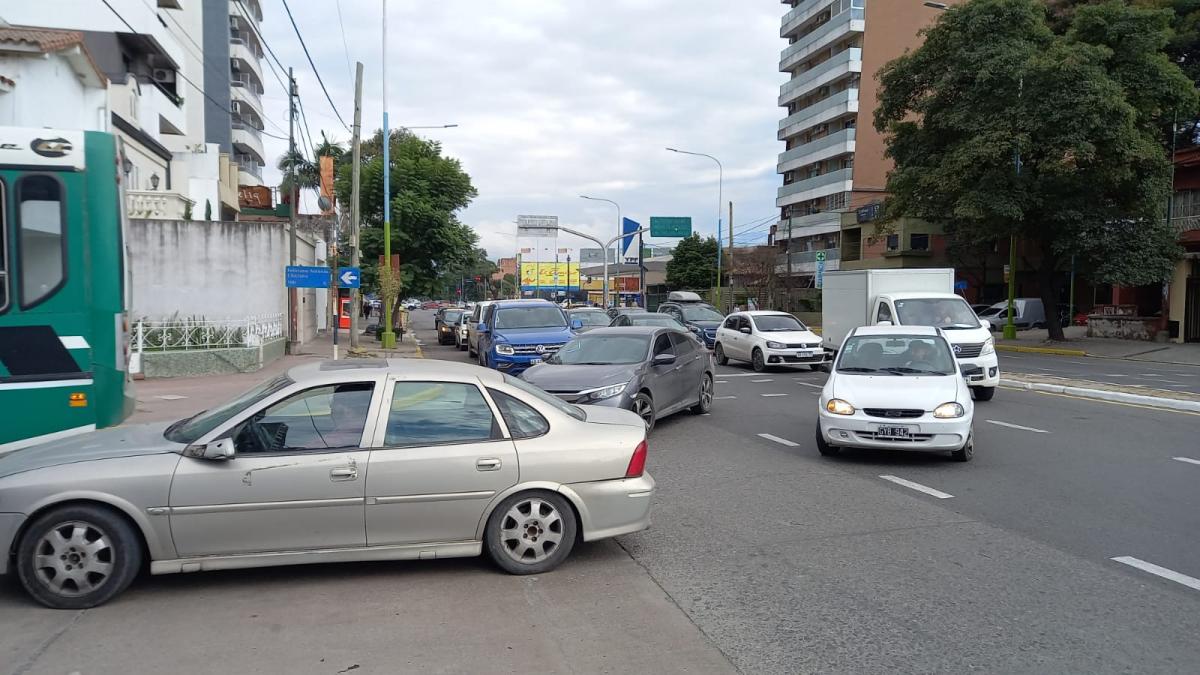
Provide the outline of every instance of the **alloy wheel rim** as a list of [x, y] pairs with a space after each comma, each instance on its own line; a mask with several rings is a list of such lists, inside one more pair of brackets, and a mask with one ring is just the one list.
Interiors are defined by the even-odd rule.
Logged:
[[88, 594], [102, 587], [111, 577], [116, 555], [108, 534], [94, 524], [81, 521], [68, 521], [53, 526], [35, 545], [33, 566], [36, 578], [48, 589], [59, 596], [76, 597]]
[[641, 417], [648, 427], [652, 425], [653, 421], [653, 409], [651, 403], [647, 400], [643, 398], [635, 399], [635, 412]]
[[528, 498], [520, 501], [507, 511], [501, 521], [500, 542], [505, 553], [513, 561], [523, 564], [531, 564], [543, 561], [552, 555], [560, 547], [563, 537], [563, 519], [557, 509], [548, 502], [538, 498]]
[[753, 365], [756, 370], [762, 370], [765, 366], [761, 352], [756, 351], [753, 358]]
[[700, 397], [702, 408], [707, 411], [712, 406], [714, 389], [712, 380], [707, 376], [702, 379], [701, 386], [701, 392]]

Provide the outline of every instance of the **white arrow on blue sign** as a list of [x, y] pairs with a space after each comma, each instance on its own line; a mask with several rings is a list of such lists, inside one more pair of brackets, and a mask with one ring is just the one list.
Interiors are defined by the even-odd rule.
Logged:
[[361, 280], [361, 272], [359, 267], [340, 267], [338, 271], [338, 279], [340, 287], [351, 288], [359, 288]]

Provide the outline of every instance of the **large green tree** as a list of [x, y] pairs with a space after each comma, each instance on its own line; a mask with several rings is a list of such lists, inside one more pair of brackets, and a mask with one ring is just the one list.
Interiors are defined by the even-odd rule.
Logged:
[[715, 282], [718, 243], [712, 236], [703, 239], [695, 232], [679, 241], [674, 250], [672, 258], [666, 265], [666, 283], [674, 288], [697, 289], [707, 289]]
[[[1131, 7], [1118, 0], [1075, 8], [1066, 32], [1055, 32], [1043, 0], [970, 0], [947, 11], [927, 33], [924, 45], [886, 65], [880, 72], [881, 94], [874, 125], [888, 134], [887, 151], [896, 164], [888, 179], [888, 217], [913, 216], [943, 224], [950, 235], [973, 241], [993, 241], [1017, 235], [1031, 253], [1046, 307], [1058, 305], [1060, 274], [1074, 255], [1096, 281], [1134, 285], [1161, 281], [1169, 275], [1176, 251], [1174, 234], [1164, 216], [1170, 188], [1170, 166], [1164, 140], [1164, 120], [1196, 109], [1196, 93], [1190, 81], [1164, 53], [1170, 34], [1170, 13]], [[1060, 325], [1050, 325], [1052, 339], [1063, 339]]]
[[[392, 253], [400, 255], [402, 296], [435, 295], [443, 292], [442, 280], [477, 260], [475, 245], [478, 237], [472, 229], [458, 220], [457, 215], [478, 194], [458, 160], [444, 155], [439, 143], [423, 139], [403, 130], [390, 133], [390, 200]], [[361, 259], [366, 280], [374, 278], [379, 256], [383, 255], [383, 187], [382, 132], [377, 132], [373, 138], [362, 143], [361, 196]], [[347, 153], [339, 164], [336, 185], [339, 201], [349, 205], [351, 194], [351, 159]]]

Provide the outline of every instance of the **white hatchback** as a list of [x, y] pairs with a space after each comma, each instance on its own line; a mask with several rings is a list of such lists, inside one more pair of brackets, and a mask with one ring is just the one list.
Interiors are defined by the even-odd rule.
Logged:
[[714, 347], [715, 357], [719, 365], [726, 365], [730, 359], [748, 362], [756, 372], [762, 372], [769, 365], [807, 365], [815, 371], [826, 361], [826, 354], [822, 346], [821, 338], [811, 331], [793, 315], [776, 311], [747, 311], [730, 314], [718, 330]]
[[843, 447], [929, 452], [949, 452], [956, 461], [969, 461], [973, 455], [973, 404], [970, 390], [948, 342], [939, 328], [913, 326], [877, 326], [854, 329], [845, 339], [821, 395], [816, 440], [821, 455], [834, 455]]

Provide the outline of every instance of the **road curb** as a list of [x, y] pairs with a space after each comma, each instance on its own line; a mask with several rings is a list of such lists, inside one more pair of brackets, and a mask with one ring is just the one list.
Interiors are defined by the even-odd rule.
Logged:
[[1067, 395], [1096, 400], [1141, 405], [1185, 412], [1200, 413], [1200, 401], [1192, 401], [1157, 397], [1112, 391], [1043, 383], [1034, 383], [1001, 378], [1001, 386], [1018, 389]]
[[1048, 354], [1062, 356], [1084, 357], [1089, 355], [1086, 351], [1069, 349], [1038, 347], [1031, 347], [1012, 345], [997, 343], [994, 349], [1001, 351], [1028, 353]]

